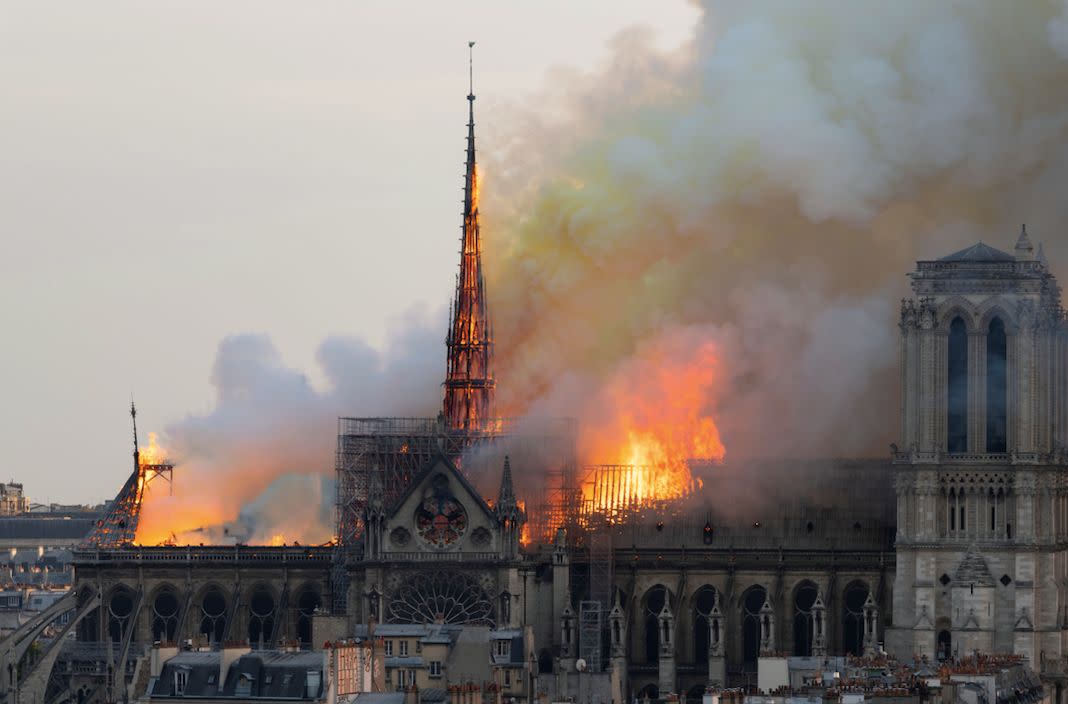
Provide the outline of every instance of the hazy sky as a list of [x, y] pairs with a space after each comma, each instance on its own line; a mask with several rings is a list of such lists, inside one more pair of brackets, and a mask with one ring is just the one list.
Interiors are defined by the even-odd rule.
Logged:
[[379, 343], [394, 320], [415, 306], [436, 308], [448, 301], [457, 255], [467, 82], [466, 41], [475, 39], [480, 150], [493, 150], [494, 122], [528, 101], [553, 67], [595, 68], [613, 34], [637, 24], [654, 28], [660, 46], [674, 46], [687, 37], [698, 13], [687, 3], [661, 0], [384, 2], [120, 2], [64, 3], [0, 0], [0, 238], [0, 326], [3, 354], [0, 366], [0, 481], [22, 481], [34, 501], [95, 502], [112, 497], [130, 470], [129, 397], [136, 395], [143, 432], [212, 408], [210, 373], [219, 340], [236, 332], [270, 334], [288, 364], [315, 376], [314, 349], [327, 334], [358, 335]]

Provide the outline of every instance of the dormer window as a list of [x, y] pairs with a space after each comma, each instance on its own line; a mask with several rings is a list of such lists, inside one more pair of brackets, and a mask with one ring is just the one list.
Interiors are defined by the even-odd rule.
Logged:
[[495, 641], [495, 646], [494, 653], [496, 657], [504, 658], [510, 656], [510, 651], [511, 641], [503, 639]]
[[175, 696], [183, 696], [188, 682], [188, 670], [182, 669], [177, 669], [174, 674], [174, 690]]

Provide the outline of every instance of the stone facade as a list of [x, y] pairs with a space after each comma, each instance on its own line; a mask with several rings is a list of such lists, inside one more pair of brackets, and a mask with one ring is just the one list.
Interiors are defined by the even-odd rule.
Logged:
[[936, 261], [921, 261], [911, 276], [915, 297], [902, 301], [901, 322], [902, 446], [894, 454], [897, 502], [896, 567], [893, 608], [894, 627], [887, 632], [887, 648], [901, 656], [919, 653], [932, 657], [980, 651], [1023, 653], [1038, 667], [1042, 659], [1059, 660], [1064, 652], [1068, 611], [1065, 583], [1068, 530], [1068, 469], [1065, 443], [1068, 435], [1068, 337], [1057, 282], [1023, 230], [1012, 255], [981, 244]]

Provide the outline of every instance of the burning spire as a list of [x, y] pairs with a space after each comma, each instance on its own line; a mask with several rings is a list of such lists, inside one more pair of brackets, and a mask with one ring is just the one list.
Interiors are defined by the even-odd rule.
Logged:
[[[469, 111], [460, 269], [453, 303], [451, 307], [450, 326], [446, 342], [448, 350], [443, 412], [448, 426], [453, 429], [481, 430], [492, 414], [495, 383], [491, 367], [493, 342], [486, 301], [484, 280], [482, 272], [478, 201], [478, 170], [476, 165], [473, 108], [475, 97], [473, 90], [473, 56], [469, 56]], [[469, 42], [470, 51], [475, 42]]]
[[135, 405], [131, 399], [130, 412], [133, 429], [133, 450], [134, 466], [133, 471], [119, 492], [106, 509], [106, 513], [83, 540], [82, 545], [86, 547], [119, 547], [131, 545], [136, 541], [141, 509], [146, 487], [152, 479], [161, 476], [170, 484], [172, 477], [173, 465], [162, 457], [162, 451], [157, 444], [155, 434], [150, 432], [151, 444], [143, 453], [138, 442]]

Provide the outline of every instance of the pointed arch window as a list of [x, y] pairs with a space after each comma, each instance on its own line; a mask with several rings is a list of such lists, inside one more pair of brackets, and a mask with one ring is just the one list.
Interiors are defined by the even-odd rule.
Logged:
[[818, 593], [818, 589], [814, 583], [807, 581], [802, 583], [796, 588], [794, 596], [794, 656], [812, 656], [815, 630], [815, 622], [813, 609]]
[[989, 325], [987, 337], [986, 404], [986, 450], [990, 453], [1007, 453], [1007, 339], [1004, 322], [999, 318], [994, 318]]
[[645, 634], [645, 663], [658, 663], [660, 641], [658, 617], [667, 602], [667, 589], [661, 585], [656, 585], [647, 592], [645, 598]]
[[718, 622], [713, 623], [711, 619], [712, 612], [716, 605], [717, 597], [715, 588], [709, 585], [704, 585], [696, 592], [693, 599], [694, 610], [693, 619], [693, 629], [694, 659], [695, 663], [707, 662], [714, 637], [710, 626], [718, 626]]
[[968, 356], [967, 331], [963, 319], [958, 316], [950, 324], [948, 346], [947, 451], [951, 453], [962, 453], [967, 451]]

